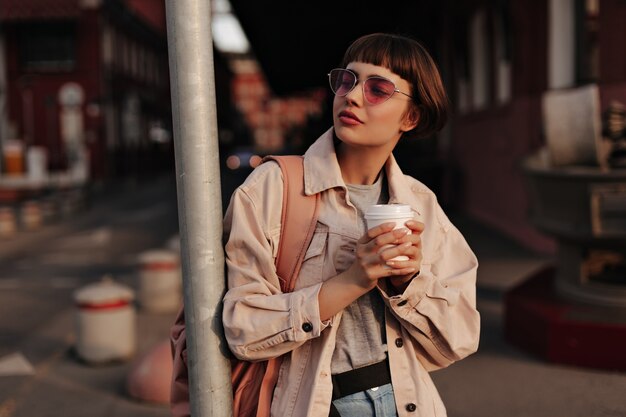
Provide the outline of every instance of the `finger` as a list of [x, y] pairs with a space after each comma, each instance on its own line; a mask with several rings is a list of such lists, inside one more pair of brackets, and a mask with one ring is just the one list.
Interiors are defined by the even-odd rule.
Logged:
[[387, 261], [386, 260], [386, 265], [395, 269], [412, 268], [420, 269], [421, 259], [415, 259], [401, 260], [391, 259]]
[[375, 273], [378, 278], [388, 277], [392, 276], [396, 277], [397, 276], [405, 276], [417, 272], [417, 269], [413, 267], [401, 268], [396, 269], [387, 267], [376, 267], [378, 268]]
[[384, 233], [391, 231], [395, 227], [395, 223], [387, 222], [369, 229], [366, 234], [361, 237], [358, 242], [364, 244], [370, 241], [380, 235]]
[[413, 262], [421, 260], [421, 254], [419, 250], [414, 250], [410, 247], [409, 250], [404, 251], [400, 251], [400, 254], [391, 258], [385, 259], [385, 263], [391, 266], [394, 262], [400, 265], [403, 262]]
[[410, 230], [407, 228], [398, 228], [386, 233], [380, 235], [375, 238], [372, 242], [375, 246], [380, 247], [390, 244], [395, 244], [399, 242], [399, 241], [410, 233]]
[[401, 255], [391, 258], [385, 261], [386, 265], [396, 268], [400, 268], [414, 266], [419, 269], [422, 259], [422, 254], [420, 249], [413, 246], [401, 251]]
[[380, 259], [385, 262], [397, 256], [405, 255], [405, 252], [409, 251], [412, 246], [412, 242], [406, 242], [398, 245], [392, 246], [387, 249], [382, 250], [379, 254]]
[[417, 262], [413, 261], [394, 261], [393, 259], [389, 259], [385, 264], [391, 268], [396, 269], [406, 269], [410, 268], [417, 269], [418, 267]]
[[410, 220], [405, 223], [405, 226], [409, 228], [414, 234], [421, 234], [423, 231], [425, 226], [424, 223], [420, 222], [416, 220]]
[[420, 247], [421, 245], [421, 235], [416, 233], [410, 233], [412, 234], [408, 234], [401, 238], [396, 242], [395, 243], [397, 244], [402, 243], [411, 242], [413, 246]]

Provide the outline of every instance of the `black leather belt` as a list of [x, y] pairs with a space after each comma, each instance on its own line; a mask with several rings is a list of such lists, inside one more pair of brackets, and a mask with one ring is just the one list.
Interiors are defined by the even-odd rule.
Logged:
[[[333, 391], [333, 395], [332, 399], [334, 400], [359, 392], [391, 383], [391, 377], [389, 367], [388, 358], [377, 363], [338, 374], [332, 375]], [[339, 417], [340, 415], [332, 403], [329, 417]]]

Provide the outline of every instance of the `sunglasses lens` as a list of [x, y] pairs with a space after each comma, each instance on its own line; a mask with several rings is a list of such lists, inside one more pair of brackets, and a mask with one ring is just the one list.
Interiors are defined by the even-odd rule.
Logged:
[[367, 101], [371, 104], [379, 104], [389, 99], [394, 93], [395, 89], [395, 85], [390, 81], [382, 78], [373, 77], [368, 79], [367, 79], [364, 85], [365, 97]]
[[[374, 105], [383, 103], [391, 97], [395, 91], [395, 85], [391, 81], [381, 77], [373, 76], [364, 81], [364, 95], [367, 102]], [[354, 88], [357, 83], [357, 76], [351, 71], [344, 69], [332, 69], [329, 74], [329, 78], [330, 86], [334, 94], [338, 96], [346, 96]]]
[[341, 69], [334, 69], [330, 71], [329, 78], [330, 86], [335, 95], [344, 96], [349, 93], [356, 83], [356, 78], [355, 74], [349, 71]]

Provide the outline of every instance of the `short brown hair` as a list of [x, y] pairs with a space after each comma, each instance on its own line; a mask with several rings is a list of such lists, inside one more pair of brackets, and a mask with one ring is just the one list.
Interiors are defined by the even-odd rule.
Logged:
[[385, 67], [410, 83], [413, 98], [411, 107], [407, 116], [420, 119], [413, 130], [405, 133], [404, 137], [411, 137], [420, 138], [429, 136], [440, 130], [446, 124], [448, 111], [448, 100], [439, 71], [431, 56], [423, 46], [415, 40], [401, 35], [381, 33], [375, 33], [360, 37], [349, 46], [344, 55], [341, 65], [344, 69], [350, 62], [361, 62]]

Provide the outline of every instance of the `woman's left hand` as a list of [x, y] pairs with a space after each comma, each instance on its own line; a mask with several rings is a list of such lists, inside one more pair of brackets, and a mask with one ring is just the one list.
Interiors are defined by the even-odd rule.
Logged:
[[388, 277], [389, 281], [398, 292], [403, 292], [407, 285], [415, 276], [419, 275], [422, 259], [422, 252], [421, 235], [424, 229], [424, 224], [415, 220], [405, 222], [405, 226], [412, 232], [397, 240], [396, 244], [411, 242], [411, 246], [403, 251], [403, 254], [410, 259], [404, 261], [390, 260], [386, 262], [388, 266], [395, 269], [412, 268], [417, 272], [402, 276], [396, 276]]

